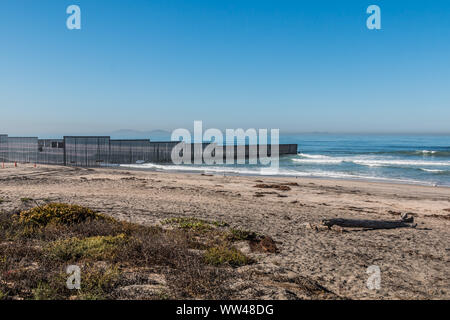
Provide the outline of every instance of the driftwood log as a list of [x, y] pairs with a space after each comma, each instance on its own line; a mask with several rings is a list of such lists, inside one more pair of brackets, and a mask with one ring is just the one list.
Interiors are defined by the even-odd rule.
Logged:
[[383, 229], [406, 228], [414, 228], [418, 225], [414, 223], [414, 218], [407, 215], [402, 215], [401, 220], [397, 221], [383, 220], [373, 220], [353, 219], [335, 218], [322, 220], [322, 225], [329, 228], [336, 226], [343, 228], [353, 228], [376, 229]]

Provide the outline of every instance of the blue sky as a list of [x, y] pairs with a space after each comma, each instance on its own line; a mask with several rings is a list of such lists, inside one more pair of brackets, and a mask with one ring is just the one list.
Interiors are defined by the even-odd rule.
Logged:
[[[0, 8], [0, 131], [12, 134], [70, 134], [101, 133], [121, 129], [151, 130], [184, 127], [191, 128], [194, 120], [203, 120], [204, 127], [231, 128], [279, 128], [284, 132], [450, 132], [450, 1], [362, 1], [352, 0], [332, 1], [234, 0], [196, 1], [54, 0], [1, 0]], [[80, 5], [82, 15], [82, 30], [66, 29], [66, 7], [72, 4]], [[367, 30], [366, 25], [366, 8], [373, 3], [381, 7], [382, 30]]]

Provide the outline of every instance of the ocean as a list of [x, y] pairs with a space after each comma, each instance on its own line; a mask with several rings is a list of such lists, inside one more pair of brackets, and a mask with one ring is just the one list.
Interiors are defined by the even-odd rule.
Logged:
[[275, 171], [258, 165], [169, 165], [147, 163], [123, 166], [151, 170], [184, 171], [224, 174], [269, 175], [308, 177], [363, 180], [438, 186], [450, 186], [450, 135], [370, 135], [294, 134], [280, 136], [280, 143], [298, 143], [298, 154], [280, 157], [279, 170]]

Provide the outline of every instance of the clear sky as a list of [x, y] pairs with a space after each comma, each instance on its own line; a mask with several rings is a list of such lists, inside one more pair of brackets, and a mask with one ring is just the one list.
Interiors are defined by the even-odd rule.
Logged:
[[[194, 120], [203, 120], [205, 127], [230, 128], [279, 128], [283, 131], [304, 132], [318, 131], [337, 132], [450, 132], [450, 1], [378, 0], [289, 1], [241, 0], [168, 1], [82, 0], [0, 0], [0, 131], [12, 134], [73, 134], [98, 133], [121, 129], [151, 130], [158, 129], [191, 128]], [[72, 4], [80, 5], [82, 30], [66, 29], [66, 7]], [[382, 30], [367, 30], [367, 6], [377, 4], [381, 8]]]

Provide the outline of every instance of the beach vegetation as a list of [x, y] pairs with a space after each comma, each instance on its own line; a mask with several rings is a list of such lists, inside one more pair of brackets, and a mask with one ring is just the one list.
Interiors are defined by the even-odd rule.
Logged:
[[52, 203], [42, 206], [38, 206], [31, 209], [20, 212], [19, 217], [19, 223], [30, 226], [41, 227], [51, 223], [70, 225], [77, 224], [89, 220], [107, 219], [107, 217], [97, 213], [88, 208], [80, 206], [60, 203]]
[[116, 236], [99, 236], [83, 238], [73, 238], [52, 242], [47, 249], [53, 257], [66, 261], [77, 261], [81, 259], [106, 260], [109, 260], [114, 258], [122, 247], [125, 246], [128, 240], [124, 234], [120, 234]]
[[216, 246], [208, 249], [204, 254], [205, 261], [212, 265], [219, 266], [225, 264], [227, 264], [231, 266], [236, 267], [242, 266], [248, 264], [251, 260], [247, 257], [240, 251], [233, 247], [220, 246]]
[[[161, 226], [147, 226], [116, 220], [86, 207], [61, 203], [50, 203], [18, 212], [0, 212], [0, 299], [81, 299], [85, 300], [112, 299], [140, 299], [148, 297], [159, 299], [226, 299], [233, 296], [232, 283], [241, 277], [233, 268], [251, 263], [251, 259], [232, 246], [232, 240], [250, 240], [256, 235], [251, 232], [228, 228], [228, 224], [218, 221], [210, 221], [194, 218], [175, 218], [167, 219], [162, 223], [177, 226], [173, 228], [165, 228]], [[75, 265], [80, 268], [81, 278], [81, 289], [70, 290], [65, 286], [70, 274], [66, 273], [69, 265]], [[133, 291], [136, 286], [155, 286], [149, 275], [156, 275], [155, 279], [162, 279], [151, 295], [146, 296], [139, 290]]]
[[77, 299], [84, 300], [103, 300], [107, 299], [111, 297], [111, 293], [114, 289], [120, 282], [120, 276], [121, 274], [118, 265], [109, 266], [105, 268], [98, 267], [94, 265], [87, 265], [82, 273], [82, 278], [81, 287], [77, 293]]
[[45, 282], [39, 282], [36, 288], [32, 289], [33, 299], [36, 300], [55, 300], [59, 298], [58, 292], [49, 284]]
[[175, 218], [171, 218], [163, 220], [161, 224], [176, 225], [182, 229], [187, 229], [199, 232], [209, 231], [215, 227], [224, 227], [229, 225], [225, 222], [219, 221], [208, 221], [192, 217], [177, 217]]
[[233, 241], [253, 240], [259, 239], [259, 235], [256, 233], [251, 231], [245, 230], [240, 229], [230, 228], [226, 236], [228, 240]]

